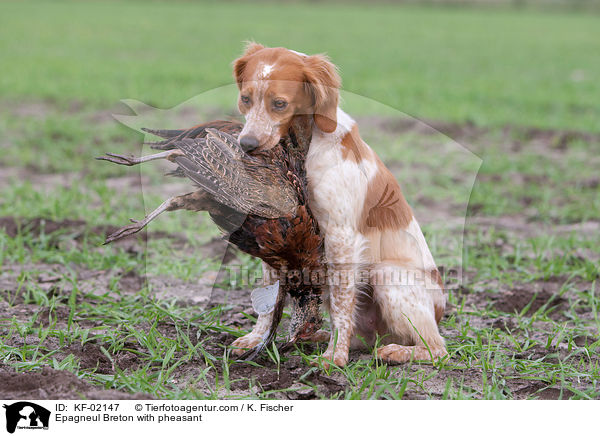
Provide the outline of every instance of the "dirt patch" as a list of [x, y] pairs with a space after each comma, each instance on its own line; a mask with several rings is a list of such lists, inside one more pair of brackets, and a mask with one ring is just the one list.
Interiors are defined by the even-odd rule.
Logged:
[[222, 264], [229, 264], [238, 259], [241, 252], [234, 246], [230, 244], [224, 239], [220, 237], [215, 237], [204, 244], [196, 251], [199, 255], [205, 258], [212, 258], [221, 259]]
[[[483, 310], [490, 307], [510, 315], [519, 314], [529, 307], [522, 315], [531, 316], [543, 307], [544, 313], [554, 320], [566, 320], [571, 318], [566, 313], [569, 309], [569, 301], [580, 301], [577, 292], [592, 290], [593, 283], [580, 280], [569, 279], [569, 277], [553, 276], [545, 280], [538, 280], [520, 283], [511, 287], [496, 280], [482, 281], [473, 287], [467, 283], [470, 279], [453, 291], [460, 300], [465, 299], [465, 304]], [[514, 322], [510, 316], [498, 318], [494, 321], [486, 320], [473, 320], [477, 325], [482, 324], [508, 331], [514, 329]]]
[[530, 385], [514, 391], [515, 399], [528, 399], [534, 398], [544, 400], [549, 400], [568, 399], [574, 395], [570, 390], [561, 390], [540, 382], [535, 382]]
[[[217, 272], [209, 272], [198, 278], [188, 281], [166, 276], [150, 276], [135, 270], [124, 271], [120, 269], [98, 270], [91, 270], [79, 265], [71, 265], [69, 269], [62, 265], [31, 264], [26, 266], [18, 264], [5, 264], [0, 275], [0, 295], [5, 301], [0, 300], [0, 308], [5, 304], [15, 307], [20, 305], [25, 312], [24, 319], [37, 312], [37, 305], [31, 304], [31, 296], [26, 285], [21, 284], [20, 277], [25, 277], [28, 285], [34, 284], [50, 298], [54, 296], [62, 297], [63, 300], [69, 297], [73, 289], [73, 279], [77, 284], [77, 301], [96, 296], [112, 298], [119, 301], [125, 296], [135, 294], [147, 285], [152, 295], [159, 300], [176, 300], [177, 304], [184, 306], [193, 305], [200, 310], [211, 304], [216, 304], [212, 299], [213, 289], [217, 276]], [[230, 299], [221, 288], [215, 300], [230, 303], [240, 294], [232, 291]], [[40, 313], [41, 319], [49, 319], [49, 314], [43, 310]], [[249, 303], [249, 296], [245, 295], [238, 300], [245, 300]], [[67, 317], [58, 317], [59, 322], [64, 322]], [[10, 319], [10, 310], [6, 309], [6, 317]], [[245, 310], [249, 307], [239, 305], [240, 310]]]
[[33, 101], [31, 102], [22, 102], [10, 105], [9, 113], [13, 116], [17, 117], [26, 118], [32, 118], [41, 120], [51, 113], [56, 112], [57, 106], [49, 102], [41, 101]]
[[329, 376], [315, 369], [307, 368], [298, 356], [294, 356], [284, 362], [278, 370], [269, 365], [262, 367], [257, 367], [242, 363], [237, 363], [230, 367], [230, 377], [240, 379], [232, 382], [232, 389], [241, 390], [251, 390], [255, 386], [264, 391], [288, 391], [277, 393], [276, 397], [280, 399], [315, 399], [321, 397], [328, 398], [343, 393], [347, 386], [346, 380], [338, 375]]
[[113, 372], [114, 368], [106, 355], [102, 351], [100, 347], [94, 344], [88, 344], [90, 343], [82, 345], [72, 345], [64, 349], [64, 352], [68, 354], [72, 354], [80, 360], [80, 369], [96, 370], [94, 371], [101, 374], [109, 374]]
[[153, 397], [146, 394], [131, 394], [116, 390], [105, 390], [79, 379], [73, 374], [67, 371], [46, 368], [38, 372], [18, 372], [6, 365], [0, 364], [0, 378], [2, 382], [0, 386], [0, 398], [11, 399], [25, 398], [37, 400], [47, 400], [70, 399], [74, 400], [85, 399], [101, 400], [116, 399], [153, 399]]
[[549, 232], [566, 234], [575, 232], [581, 234], [591, 234], [600, 230], [600, 221], [588, 221], [571, 224], [561, 224], [545, 225], [542, 223], [534, 221], [522, 215], [508, 215], [492, 217], [486, 216], [470, 216], [473, 210], [469, 208], [470, 213], [466, 220], [467, 224], [473, 229], [492, 227], [513, 232], [519, 234], [531, 236]]
[[[499, 128], [480, 127], [469, 121], [460, 123], [446, 122], [434, 120], [419, 120], [409, 117], [401, 118], [357, 117], [359, 125], [372, 127], [399, 134], [413, 133], [423, 135], [435, 135], [442, 134], [459, 141], [473, 142], [494, 132]], [[586, 132], [567, 130], [506, 125], [500, 129], [505, 138], [519, 138], [514, 144], [513, 151], [519, 151], [524, 143], [538, 142], [546, 144], [550, 148], [560, 151], [566, 151], [570, 143], [577, 140], [589, 142], [600, 142], [600, 135]]]
[[78, 229], [82, 228], [86, 225], [85, 221], [79, 220], [70, 220], [54, 221], [49, 219], [41, 218], [26, 219], [11, 217], [0, 217], [0, 229], [4, 231], [9, 237], [13, 238], [22, 233], [26, 233], [31, 234], [35, 237], [39, 237], [40, 233], [49, 234], [54, 233], [60, 230], [67, 229]]
[[166, 276], [149, 276], [148, 280], [151, 293], [159, 299], [166, 300], [176, 299], [177, 304], [184, 306], [193, 306], [201, 310], [210, 304], [213, 291], [213, 286], [217, 276], [217, 272], [209, 272], [198, 278], [188, 281]]
[[530, 288], [520, 287], [492, 297], [493, 305], [497, 310], [508, 313], [521, 313], [525, 308], [529, 306], [526, 313], [531, 314], [543, 307], [547, 310], [552, 309], [558, 309], [566, 303], [566, 300], [551, 290], [546, 288], [536, 291]]
[[116, 291], [124, 295], [139, 292], [145, 284], [146, 278], [134, 270], [124, 271], [120, 269], [98, 270], [92, 270], [80, 265], [72, 265], [68, 268], [60, 264], [30, 264], [26, 265], [5, 263], [0, 274], [0, 295], [12, 305], [20, 304], [31, 301], [30, 285], [34, 285], [49, 298], [56, 296], [68, 297], [73, 289], [73, 280], [77, 281], [78, 299], [82, 299], [89, 295], [99, 296], [108, 294], [114, 298], [120, 298]]
[[111, 354], [111, 359], [105, 354], [100, 345], [92, 343], [87, 343], [83, 345], [79, 344], [74, 344], [61, 350], [57, 357], [66, 357], [71, 354], [80, 361], [80, 369], [91, 371], [101, 374], [113, 374], [117, 368], [124, 371], [136, 370], [143, 362], [134, 353], [127, 351], [122, 351]]
[[[102, 235], [108, 235], [119, 229], [119, 227], [110, 225], [90, 226], [84, 220], [71, 220], [69, 219], [56, 221], [48, 218], [24, 218], [7, 216], [9, 217], [0, 217], [0, 230], [4, 231], [8, 236], [13, 238], [20, 234], [27, 234], [37, 238], [42, 234], [48, 235], [56, 233], [68, 234], [72, 240], [81, 241], [84, 237], [86, 233], [90, 233]], [[182, 242], [187, 240], [183, 236], [159, 231], [149, 233], [144, 229], [138, 233], [124, 238], [112, 244], [130, 245], [131, 241], [141, 240], [145, 242], [149, 238], [170, 238]]]

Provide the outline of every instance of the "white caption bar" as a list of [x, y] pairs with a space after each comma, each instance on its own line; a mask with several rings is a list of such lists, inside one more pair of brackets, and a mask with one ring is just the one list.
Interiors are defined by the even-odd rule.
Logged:
[[135, 434], [140, 431], [152, 434], [195, 435], [219, 432], [255, 435], [281, 434], [310, 436], [324, 434], [346, 435], [379, 432], [403, 434], [442, 434], [446, 435], [495, 434], [506, 436], [507, 432], [522, 434], [575, 434], [591, 430], [592, 421], [588, 419], [569, 419], [585, 416], [595, 416], [596, 402], [540, 401], [482, 401], [476, 402], [452, 401], [248, 401], [242, 400], [220, 401], [157, 401], [143, 400], [95, 401], [89, 400], [69, 401], [3, 400], [4, 412], [0, 414], [0, 434], [31, 435], [75, 435], [79, 436]]

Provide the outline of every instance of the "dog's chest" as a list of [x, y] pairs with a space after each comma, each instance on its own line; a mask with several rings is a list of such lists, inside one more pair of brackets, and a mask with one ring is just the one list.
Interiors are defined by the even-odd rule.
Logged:
[[315, 135], [310, 145], [306, 160], [306, 169], [308, 184], [310, 207], [319, 224], [322, 231], [326, 234], [331, 225], [356, 228], [367, 190], [369, 176], [355, 162], [344, 160], [342, 156], [342, 146], [324, 135]]

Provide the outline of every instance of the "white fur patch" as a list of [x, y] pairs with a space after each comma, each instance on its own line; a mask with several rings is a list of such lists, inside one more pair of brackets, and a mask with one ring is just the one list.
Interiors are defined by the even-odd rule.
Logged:
[[261, 79], [267, 79], [270, 75], [273, 70], [274, 66], [273, 64], [264, 64], [260, 70], [259, 71], [258, 78]]
[[414, 255], [421, 255], [422, 267], [425, 271], [430, 271], [436, 268], [436, 266], [432, 255], [429, 249], [421, 229], [414, 215], [406, 230], [414, 239], [417, 244], [418, 250]]
[[288, 50], [291, 52], [298, 55], [303, 57], [307, 57], [308, 55], [304, 53], [293, 50]]
[[330, 225], [339, 226], [348, 226], [352, 229], [356, 229], [369, 182], [375, 175], [377, 171], [376, 163], [369, 160], [362, 160], [358, 165], [353, 161], [343, 159], [341, 140], [354, 126], [355, 122], [350, 116], [338, 107], [337, 112], [337, 129], [332, 133], [325, 133], [316, 128], [313, 131], [313, 135], [306, 160], [306, 168], [310, 193], [312, 197], [312, 208], [316, 218], [325, 233]]
[[356, 123], [354, 119], [349, 116], [348, 114], [338, 107], [337, 110], [337, 121], [338, 125], [335, 133], [340, 136], [341, 139], [345, 134], [349, 132]]
[[306, 162], [306, 167], [313, 212], [325, 234], [331, 226], [342, 226], [355, 229], [357, 225], [362, 206], [367, 190], [369, 178], [354, 162], [342, 159], [340, 147], [329, 146], [326, 142], [315, 143], [313, 137]]

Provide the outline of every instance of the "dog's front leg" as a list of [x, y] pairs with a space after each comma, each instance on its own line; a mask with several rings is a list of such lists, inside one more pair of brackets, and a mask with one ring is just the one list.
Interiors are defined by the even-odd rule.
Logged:
[[325, 238], [325, 253], [328, 265], [328, 281], [330, 292], [330, 312], [332, 327], [330, 339], [327, 350], [322, 357], [326, 360], [323, 365], [329, 367], [328, 360], [340, 367], [344, 367], [348, 360], [349, 349], [354, 327], [354, 312], [356, 301], [356, 286], [362, 263], [361, 255], [363, 251], [364, 242], [359, 234], [353, 229], [349, 227], [334, 227], [328, 228]]
[[[259, 344], [268, 330], [272, 322], [273, 312], [274, 311], [258, 316], [257, 322], [251, 332], [236, 339], [231, 345], [233, 347], [232, 354], [235, 355], [240, 355], [249, 349], [253, 348]], [[277, 271], [263, 262], [262, 264], [263, 276], [263, 283], [265, 286], [274, 284], [277, 279]]]

